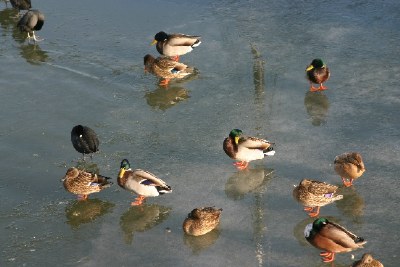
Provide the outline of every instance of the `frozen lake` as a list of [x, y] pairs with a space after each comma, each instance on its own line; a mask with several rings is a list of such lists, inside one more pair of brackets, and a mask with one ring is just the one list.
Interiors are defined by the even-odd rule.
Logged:
[[[362, 153], [367, 170], [352, 188], [341, 188], [344, 199], [321, 209], [321, 213], [368, 240], [364, 249], [337, 255], [334, 266], [348, 266], [366, 252], [370, 252], [386, 266], [399, 266], [400, 188], [397, 175], [400, 171], [400, 44], [400, 1], [178, 1], [104, 0], [72, 1], [32, 0], [33, 7], [41, 10], [46, 16], [45, 24], [38, 35], [45, 40], [37, 45], [28, 45], [15, 27], [14, 11], [0, 2], [0, 104], [1, 110], [0, 147], [2, 152], [0, 163], [0, 266], [329, 266], [321, 262], [318, 250], [307, 243], [303, 236], [304, 226], [312, 221], [292, 197], [293, 186], [303, 178], [317, 179], [339, 185], [341, 181], [332, 168], [335, 155], [354, 150]], [[159, 55], [151, 43], [155, 33], [160, 31], [202, 35], [202, 44], [193, 52], [181, 57], [181, 61], [198, 69], [199, 75], [187, 81], [174, 82], [166, 89], [159, 87], [157, 78], [143, 72], [143, 55]], [[70, 143], [70, 130], [77, 124], [87, 125], [96, 131], [100, 140], [100, 152], [85, 164], [115, 179], [111, 188], [90, 196], [88, 202], [77, 202], [75, 196], [65, 191], [60, 181], [69, 166], [75, 166], [81, 157]], [[143, 207], [129, 207], [134, 196], [118, 187], [116, 179], [122, 158], [129, 159], [133, 167], [152, 171], [174, 188], [172, 194], [147, 199]], [[242, 129], [245, 134], [267, 138], [275, 143], [276, 156], [251, 163], [247, 171], [238, 172], [222, 149], [222, 141], [234, 127]], [[223, 209], [220, 228], [201, 238], [185, 237], [181, 223], [192, 208], [212, 205]], [[332, 72], [325, 92], [310, 93], [304, 69], [316, 57], [322, 57]]]

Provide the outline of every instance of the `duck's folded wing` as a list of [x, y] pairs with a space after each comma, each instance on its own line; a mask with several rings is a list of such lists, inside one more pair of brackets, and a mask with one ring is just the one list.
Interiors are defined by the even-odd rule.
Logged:
[[321, 229], [320, 234], [336, 243], [337, 244], [345, 248], [350, 248], [352, 249], [360, 247], [362, 244], [366, 243], [363, 239], [348, 231], [348, 230], [341, 226], [331, 222], [330, 222]]
[[134, 174], [140, 182], [138, 182], [145, 185], [154, 186], [165, 186], [166, 184], [164, 181], [157, 177], [153, 174], [149, 172], [140, 169], [136, 169], [138, 170], [135, 170]]
[[323, 195], [332, 193], [336, 192], [337, 188], [338, 188], [337, 186], [328, 184], [323, 182], [318, 181], [314, 181], [309, 185], [308, 190], [309, 192], [315, 195]]
[[172, 35], [171, 35], [168, 41], [168, 45], [175, 46], [191, 46], [197, 42], [200, 37], [201, 36], [193, 36], [181, 34], [174, 34]]
[[265, 149], [271, 146], [272, 144], [272, 143], [266, 140], [254, 137], [247, 137], [243, 138], [240, 138], [239, 140], [239, 144], [243, 146], [248, 148], [252, 148], [257, 149], [255, 148], [261, 149]]

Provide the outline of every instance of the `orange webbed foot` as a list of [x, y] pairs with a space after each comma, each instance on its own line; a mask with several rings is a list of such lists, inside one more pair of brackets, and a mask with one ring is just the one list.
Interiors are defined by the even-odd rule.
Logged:
[[312, 85], [310, 87], [310, 92], [314, 92], [319, 91], [319, 88], [317, 88]]
[[179, 55], [178, 55], [171, 57], [171, 59], [177, 62], [179, 61]]
[[324, 84], [321, 83], [318, 89], [318, 91], [322, 91], [328, 89], [328, 87], [322, 85]]
[[345, 187], [349, 187], [353, 185], [353, 181], [351, 178], [349, 181], [346, 179], [342, 177], [342, 181]]
[[138, 196], [135, 200], [135, 201], [131, 203], [131, 206], [138, 206], [142, 204], [145, 198], [144, 196]]
[[238, 170], [243, 170], [247, 168], [249, 164], [249, 162], [248, 162], [242, 161], [244, 162], [236, 162], [232, 164], [235, 165]]
[[167, 87], [169, 83], [170, 79], [164, 79], [160, 81], [159, 85], [162, 86]]
[[335, 253], [331, 252], [321, 252], [320, 255], [322, 257], [322, 261], [325, 262], [325, 263], [334, 261]]
[[316, 217], [318, 216], [320, 211], [320, 207], [316, 207], [316, 210], [314, 211], [315, 208], [311, 209], [311, 211], [307, 214], [311, 217]]

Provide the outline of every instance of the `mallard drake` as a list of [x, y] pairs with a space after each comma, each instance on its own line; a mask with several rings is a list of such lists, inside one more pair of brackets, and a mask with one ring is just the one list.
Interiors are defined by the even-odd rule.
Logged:
[[111, 186], [112, 182], [108, 181], [111, 178], [84, 171], [85, 170], [80, 170], [74, 167], [70, 167], [67, 171], [65, 176], [61, 180], [63, 183], [65, 189], [69, 192], [78, 195], [78, 199], [82, 200], [86, 200], [89, 194], [94, 193], [100, 192], [102, 190]]
[[194, 69], [182, 63], [177, 62], [170, 59], [166, 57], [161, 57], [155, 58], [151, 55], [147, 54], [144, 58], [145, 71], [148, 71], [159, 77], [165, 79], [160, 82], [159, 86], [160, 85], [165, 86], [169, 84], [170, 79], [181, 79], [189, 75], [194, 73]]
[[37, 39], [35, 35], [35, 31], [40, 31], [44, 23], [45, 18], [43, 14], [43, 13], [38, 10], [29, 10], [29, 11], [24, 14], [24, 15], [19, 21], [17, 25], [21, 32], [26, 32], [27, 34], [28, 41], [29, 43], [31, 39], [33, 39], [35, 43], [42, 40]]
[[356, 152], [348, 152], [342, 154], [335, 157], [334, 162], [334, 168], [337, 174], [340, 175], [344, 185], [348, 187], [353, 185], [353, 181], [361, 176], [366, 170], [362, 158], [361, 154]]
[[134, 206], [141, 205], [146, 197], [154, 197], [166, 193], [171, 193], [172, 191], [171, 187], [162, 180], [151, 173], [140, 169], [132, 170], [129, 161], [125, 158], [121, 163], [117, 181], [120, 187], [139, 195], [131, 205]]
[[328, 184], [324, 182], [317, 181], [308, 179], [303, 179], [298, 186], [295, 187], [293, 191], [293, 195], [295, 199], [305, 206], [304, 210], [308, 212], [309, 217], [315, 217], [319, 215], [320, 207], [324, 206], [338, 200], [342, 199], [343, 195], [336, 195], [337, 186]]
[[352, 267], [384, 267], [384, 265], [380, 262], [372, 257], [372, 255], [368, 253], [365, 253], [360, 260], [357, 261], [353, 263]]
[[304, 230], [304, 234], [307, 241], [315, 247], [324, 251], [320, 253], [322, 257], [323, 262], [332, 262], [334, 259], [336, 253], [349, 252], [356, 249], [361, 248], [366, 242], [363, 237], [359, 237], [352, 233], [347, 230], [342, 226], [333, 222], [328, 221], [326, 218], [318, 218], [314, 222], [307, 225]]
[[234, 129], [230, 132], [228, 137], [224, 139], [223, 148], [226, 154], [231, 158], [238, 161], [233, 164], [240, 170], [246, 169], [250, 161], [262, 159], [266, 156], [273, 156], [275, 153], [274, 149], [272, 146], [274, 143], [259, 138], [246, 136], [242, 136], [242, 131], [239, 129]]
[[[323, 87], [323, 83], [329, 79], [330, 75], [330, 71], [329, 69], [324, 63], [321, 59], [314, 59], [311, 63], [306, 69], [306, 76], [307, 78], [310, 82], [310, 91], [314, 92], [315, 91], [325, 90], [328, 88], [324, 86]], [[313, 87], [313, 83], [315, 84], [319, 84], [318, 88]]]
[[202, 207], [200, 208], [196, 208], [191, 211], [186, 218], [183, 223], [183, 229], [185, 233], [189, 235], [198, 236], [203, 235], [211, 231], [216, 228], [219, 223], [220, 219], [220, 215], [223, 209], [217, 209], [214, 207]]
[[156, 48], [158, 52], [162, 55], [172, 57], [174, 61], [178, 61], [180, 56], [190, 52], [196, 47], [201, 45], [200, 36], [192, 36], [178, 33], [168, 34], [162, 31], [156, 34], [152, 43], [150, 44], [152, 45], [156, 44]]
[[74, 126], [71, 132], [71, 141], [76, 151], [83, 154], [83, 158], [85, 154], [89, 154], [94, 153], [98, 151], [99, 144], [99, 140], [96, 133], [90, 128], [86, 126], [79, 125], [75, 126]]

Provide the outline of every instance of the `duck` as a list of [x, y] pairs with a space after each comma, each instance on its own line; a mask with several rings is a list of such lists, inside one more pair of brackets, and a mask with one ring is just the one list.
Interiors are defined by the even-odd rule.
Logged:
[[348, 187], [353, 185], [353, 181], [358, 178], [366, 171], [364, 163], [361, 154], [357, 152], [347, 152], [336, 156], [334, 160], [334, 169], [341, 178], [344, 186]]
[[307, 241], [315, 247], [324, 251], [320, 253], [323, 262], [333, 262], [335, 257], [336, 253], [350, 252], [359, 248], [363, 248], [363, 245], [368, 242], [364, 240], [364, 238], [358, 236], [352, 233], [340, 225], [330, 221], [327, 219], [322, 217], [317, 219], [312, 223], [307, 224], [304, 230], [304, 234]]
[[28, 10], [32, 7], [31, 4], [31, 0], [10, 0], [10, 2], [13, 8], [17, 9], [19, 13], [22, 10]]
[[222, 209], [218, 209], [214, 207], [199, 207], [201, 208], [196, 208], [191, 211], [186, 218], [183, 223], [183, 229], [186, 234], [194, 236], [199, 236], [204, 235], [216, 228], [218, 226]]
[[38, 10], [33, 10], [33, 9], [26, 12], [19, 21], [17, 25], [21, 32], [26, 32], [27, 34], [28, 41], [29, 43], [32, 38], [34, 41], [34, 43], [41, 41], [42, 41], [42, 39], [38, 39], [35, 34], [35, 31], [40, 31], [44, 23], [45, 18], [43, 13]]
[[65, 189], [69, 192], [73, 194], [77, 195], [79, 200], [87, 200], [89, 195], [90, 194], [99, 192], [111, 186], [112, 184], [110, 180], [111, 178], [99, 175], [75, 168], [76, 167], [70, 167], [67, 171], [65, 176], [61, 180]]
[[200, 36], [194, 36], [178, 33], [167, 34], [163, 31], [159, 31], [154, 37], [154, 39], [151, 44], [152, 45], [156, 44], [156, 48], [159, 53], [164, 56], [171, 57], [174, 61], [179, 61], [179, 56], [186, 54], [192, 51], [193, 49], [201, 44]]
[[[317, 58], [319, 59], [313, 59], [313, 60], [310, 65], [307, 66], [306, 71], [306, 76], [310, 83], [310, 91], [312, 92], [324, 90], [328, 89], [327, 87], [323, 86], [323, 83], [327, 81], [329, 79], [330, 75], [330, 70], [322, 60], [322, 59]], [[319, 84], [318, 88], [314, 87], [313, 84]]]
[[364, 253], [361, 259], [353, 263], [352, 267], [384, 267], [384, 265], [379, 261], [373, 258], [373, 256], [369, 253]]
[[143, 170], [139, 169], [132, 170], [129, 162], [127, 159], [123, 159], [121, 162], [117, 181], [119, 186], [138, 195], [134, 202], [131, 203], [131, 206], [138, 206], [142, 204], [146, 197], [155, 197], [163, 194], [172, 192], [172, 188], [162, 180], [151, 173]]
[[223, 149], [228, 156], [238, 162], [233, 163], [239, 170], [243, 170], [247, 168], [250, 162], [255, 160], [262, 159], [266, 156], [272, 156], [276, 153], [273, 147], [274, 143], [266, 140], [254, 137], [246, 136], [242, 136], [242, 130], [238, 129], [233, 129], [229, 134], [229, 136], [224, 139], [223, 144]]
[[194, 68], [189, 67], [182, 63], [174, 61], [167, 57], [161, 57], [155, 58], [151, 55], [147, 54], [144, 58], [145, 73], [147, 71], [163, 79], [160, 81], [159, 85], [163, 86], [167, 86], [171, 79], [181, 79], [185, 77], [194, 73]]
[[318, 216], [320, 211], [320, 207], [327, 205], [335, 201], [343, 199], [343, 195], [335, 194], [339, 186], [332, 185], [327, 183], [309, 179], [302, 179], [298, 186], [294, 187], [293, 194], [294, 198], [303, 205], [305, 206], [304, 210], [307, 211], [310, 217], [314, 217]]
[[81, 125], [77, 125], [72, 128], [71, 133], [71, 141], [73, 145], [73, 146], [77, 152], [82, 153], [84, 159], [85, 154], [90, 154], [91, 158], [92, 157], [92, 153], [98, 152], [99, 148], [99, 140], [97, 135], [94, 130], [86, 126]]

